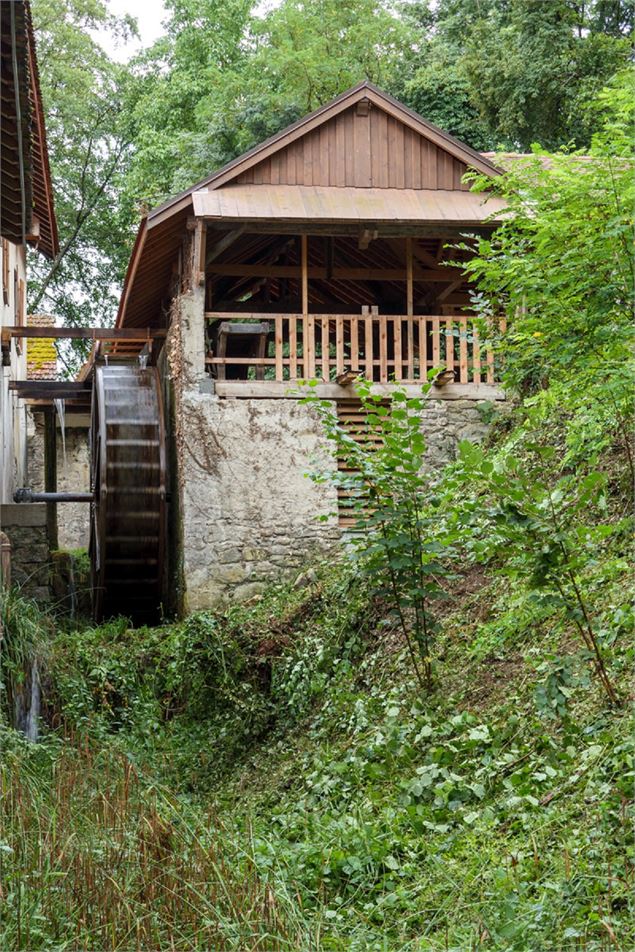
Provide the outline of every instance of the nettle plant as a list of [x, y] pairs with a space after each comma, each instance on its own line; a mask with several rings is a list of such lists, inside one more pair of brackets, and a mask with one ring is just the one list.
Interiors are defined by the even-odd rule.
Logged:
[[435, 514], [439, 502], [433, 495], [431, 478], [424, 469], [425, 442], [421, 430], [421, 417], [430, 385], [423, 386], [421, 396], [410, 397], [404, 389], [394, 388], [389, 405], [384, 397], [373, 393], [371, 384], [360, 378], [355, 387], [355, 396], [360, 402], [365, 420], [354, 438], [339, 420], [332, 403], [310, 395], [305, 400], [316, 407], [329, 437], [335, 444], [338, 470], [309, 473], [316, 482], [329, 481], [342, 491], [354, 520], [350, 533], [350, 545], [364, 571], [370, 578], [377, 594], [387, 601], [395, 615], [405, 638], [419, 685], [428, 692], [432, 687], [432, 653], [434, 636], [438, 626], [432, 612], [432, 604], [445, 595], [444, 584], [451, 574], [448, 565], [453, 539], [449, 531], [442, 528]]
[[549, 476], [556, 449], [549, 446], [525, 446], [525, 451], [537, 454], [538, 464], [509, 452], [490, 459], [480, 447], [466, 441], [459, 444], [459, 460], [454, 478], [448, 481], [450, 490], [455, 499], [461, 483], [468, 489], [471, 499], [464, 507], [468, 524], [478, 524], [480, 531], [471, 538], [472, 555], [488, 558], [499, 556], [502, 570], [514, 582], [521, 582], [548, 599], [577, 632], [582, 642], [584, 655], [592, 667], [612, 706], [620, 706], [621, 701], [607, 670], [605, 651], [596, 627], [586, 580], [601, 547], [615, 530], [614, 526], [597, 520], [591, 523], [588, 516], [599, 514], [607, 507], [605, 497], [607, 478], [604, 473], [592, 471], [582, 477], [570, 474], [555, 480]]

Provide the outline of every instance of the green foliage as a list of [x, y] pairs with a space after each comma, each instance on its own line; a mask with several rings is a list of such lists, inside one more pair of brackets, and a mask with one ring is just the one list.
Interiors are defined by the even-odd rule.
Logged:
[[[130, 209], [123, 211], [122, 202], [130, 142], [122, 127], [123, 95], [129, 69], [111, 60], [89, 31], [104, 30], [122, 41], [136, 30], [130, 17], [115, 18], [102, 0], [34, 0], [32, 7], [56, 212], [60, 238], [60, 252], [52, 262], [34, 253], [29, 262], [29, 308], [54, 314], [63, 324], [98, 325], [108, 322], [116, 307], [119, 283], [128, 258], [130, 231]], [[68, 347], [61, 355], [71, 369], [86, 353], [80, 343], [76, 350]]]
[[52, 621], [41, 609], [33, 599], [23, 596], [18, 588], [6, 589], [0, 585], [0, 722], [12, 723], [14, 714], [14, 703], [16, 694], [20, 693], [27, 677], [29, 669], [35, 661], [41, 668], [47, 659], [54, 631]]
[[432, 685], [432, 644], [436, 623], [430, 609], [430, 603], [444, 596], [443, 579], [449, 575], [447, 565], [455, 535], [440, 532], [434, 501], [429, 495], [431, 477], [425, 470], [425, 444], [422, 431], [421, 416], [425, 407], [425, 396], [411, 398], [399, 386], [393, 390], [389, 407], [380, 395], [374, 394], [370, 383], [360, 379], [355, 388], [365, 419], [365, 432], [352, 436], [339, 420], [331, 402], [307, 397], [306, 402], [316, 405], [328, 437], [333, 441], [340, 468], [326, 474], [312, 474], [316, 481], [327, 479], [347, 494], [355, 517], [350, 543], [358, 555], [360, 567], [371, 579], [378, 595], [387, 601], [396, 615], [410, 650], [413, 666], [422, 687], [429, 691]]

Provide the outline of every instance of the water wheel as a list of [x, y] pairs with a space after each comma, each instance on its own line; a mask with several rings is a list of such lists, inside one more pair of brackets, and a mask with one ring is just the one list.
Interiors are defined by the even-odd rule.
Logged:
[[155, 367], [142, 368], [136, 362], [96, 366], [93, 390], [91, 425], [91, 488], [94, 494], [91, 512], [90, 553], [94, 616], [98, 621], [114, 615], [127, 615], [136, 623], [151, 623], [158, 620], [164, 596], [166, 533], [166, 465], [165, 432], [159, 373]]

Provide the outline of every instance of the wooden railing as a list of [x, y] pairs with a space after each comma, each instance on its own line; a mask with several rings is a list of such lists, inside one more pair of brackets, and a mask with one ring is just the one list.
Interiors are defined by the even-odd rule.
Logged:
[[213, 343], [209, 346], [206, 361], [207, 368], [247, 368], [251, 377], [257, 368], [264, 368], [264, 379], [279, 381], [316, 378], [329, 382], [348, 370], [361, 373], [368, 379], [377, 382], [419, 383], [427, 380], [429, 370], [440, 368], [453, 370], [458, 383], [495, 383], [498, 376], [492, 347], [482, 347], [476, 323], [466, 316], [417, 316], [366, 314], [358, 315], [247, 314], [208, 312], [206, 316], [212, 341], [215, 322], [233, 320], [241, 323], [268, 322], [270, 328], [265, 357], [215, 356]]

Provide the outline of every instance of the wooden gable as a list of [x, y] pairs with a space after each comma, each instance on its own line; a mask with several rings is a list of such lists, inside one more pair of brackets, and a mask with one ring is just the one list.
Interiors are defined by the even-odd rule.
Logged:
[[469, 190], [469, 186], [461, 182], [468, 166], [421, 132], [415, 130], [368, 99], [362, 99], [353, 106], [326, 120], [322, 124], [274, 152], [233, 179], [234, 184], [294, 185], [375, 188]]

